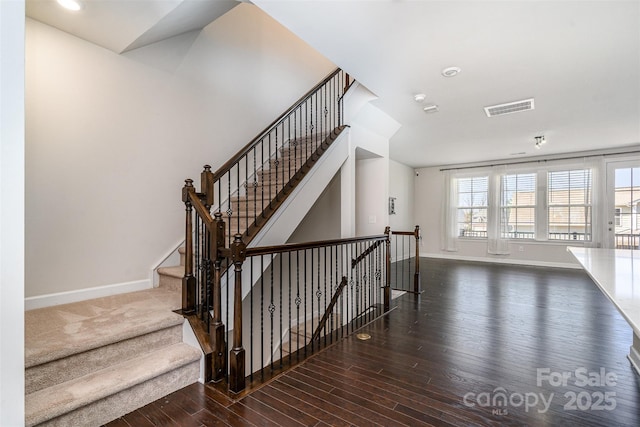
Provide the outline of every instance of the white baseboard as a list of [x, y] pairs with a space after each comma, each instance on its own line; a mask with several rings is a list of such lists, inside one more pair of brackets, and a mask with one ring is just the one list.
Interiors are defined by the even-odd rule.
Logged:
[[83, 289], [43, 295], [25, 298], [25, 311], [52, 306], [103, 297], [153, 288], [149, 279], [135, 281]]
[[549, 262], [544, 261], [524, 260], [518, 259], [496, 258], [478, 257], [454, 255], [455, 254], [427, 253], [420, 253], [421, 257], [435, 258], [479, 262], [516, 265], [535, 266], [539, 267], [562, 268], [579, 270], [583, 268], [578, 264]]

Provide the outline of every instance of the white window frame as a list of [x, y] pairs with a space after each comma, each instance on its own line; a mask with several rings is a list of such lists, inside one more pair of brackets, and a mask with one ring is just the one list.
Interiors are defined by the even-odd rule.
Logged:
[[[511, 235], [511, 231], [509, 229], [501, 236], [506, 239], [519, 241], [524, 240], [531, 240], [535, 238], [537, 229], [537, 209], [538, 203], [537, 196], [538, 186], [537, 188], [538, 174], [536, 171], [519, 171], [511, 172], [502, 174], [500, 177], [502, 184], [501, 189], [500, 218], [504, 218], [503, 213], [504, 210], [513, 208], [518, 209], [533, 209], [533, 226], [532, 237], [517, 237], [517, 234]], [[533, 204], [528, 205], [524, 204], [507, 205], [504, 196], [506, 193], [504, 186], [506, 177], [513, 177], [517, 180], [519, 175], [534, 175], [534, 190]], [[508, 224], [508, 217], [507, 219], [507, 226]]]
[[487, 232], [484, 236], [466, 235], [461, 232], [459, 228], [460, 223], [458, 220], [460, 211], [464, 209], [483, 209], [483, 206], [473, 206], [473, 201], [471, 206], [461, 206], [459, 203], [459, 181], [465, 179], [485, 178], [487, 181], [487, 198], [485, 207], [487, 211], [487, 217], [485, 223], [488, 228], [489, 202], [489, 197], [490, 185], [488, 172], [479, 172], [478, 173], [458, 174], [453, 182], [456, 187], [455, 192], [456, 197], [455, 204], [455, 216], [454, 221], [456, 225], [457, 235], [456, 237], [462, 239], [476, 239], [487, 240]]
[[[481, 177], [488, 177], [488, 198], [487, 215], [489, 219], [487, 223], [487, 235], [491, 227], [500, 227], [500, 224], [493, 224], [490, 219], [495, 209], [503, 209], [502, 202], [493, 207], [491, 194], [496, 191], [502, 192], [502, 180], [504, 176], [531, 173], [536, 174], [536, 183], [534, 238], [516, 238], [508, 237], [504, 239], [512, 242], [535, 241], [553, 244], [565, 244], [573, 242], [578, 242], [587, 244], [592, 243], [595, 238], [597, 230], [604, 225], [596, 223], [596, 204], [594, 200], [599, 195], [594, 176], [597, 173], [593, 165], [587, 165], [583, 161], [575, 162], [559, 162], [551, 165], [546, 164], [542, 167], [535, 163], [513, 166], [506, 165], [510, 168], [504, 172], [500, 173], [500, 180], [491, 180], [491, 169], [487, 168], [478, 169], [473, 172], [454, 172], [455, 179], [451, 181], [455, 187], [456, 197], [457, 191], [458, 179]], [[589, 205], [591, 218], [590, 219], [591, 230], [589, 240], [571, 240], [549, 239], [548, 201], [548, 178], [550, 172], [554, 172], [591, 169], [591, 201]], [[467, 240], [480, 239], [486, 241], [487, 237], [479, 237], [456, 235], [456, 239]], [[458, 231], [458, 212], [460, 208], [457, 197], [455, 203], [455, 216], [454, 221]]]
[[[553, 168], [546, 171], [547, 179], [551, 173], [566, 172], [590, 170], [589, 176], [590, 180], [589, 185], [590, 194], [589, 203], [580, 204], [576, 203], [569, 203], [565, 206], [569, 207], [569, 211], [572, 206], [581, 206], [589, 209], [589, 224], [590, 228], [589, 233], [589, 239], [586, 238], [587, 232], [586, 226], [583, 235], [583, 239], [572, 239], [567, 232], [567, 239], [551, 239], [550, 236], [549, 213], [550, 206], [548, 197], [549, 193], [549, 184], [547, 181], [547, 205], [544, 213], [547, 219], [545, 236], [545, 240], [549, 242], [585, 242], [587, 243], [592, 242], [594, 234], [594, 210], [595, 208], [593, 200], [595, 191], [594, 184], [594, 173], [593, 168], [587, 167], [581, 164], [577, 165], [574, 164], [566, 166]], [[571, 218], [569, 217], [567, 224], [571, 224]]]

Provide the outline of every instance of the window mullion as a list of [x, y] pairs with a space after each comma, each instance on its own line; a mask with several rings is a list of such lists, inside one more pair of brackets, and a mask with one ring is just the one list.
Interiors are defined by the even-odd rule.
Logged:
[[546, 170], [541, 170], [537, 172], [536, 210], [535, 208], [536, 222], [535, 239], [545, 241], [547, 240], [548, 232], [548, 196], [547, 192], [548, 176]]

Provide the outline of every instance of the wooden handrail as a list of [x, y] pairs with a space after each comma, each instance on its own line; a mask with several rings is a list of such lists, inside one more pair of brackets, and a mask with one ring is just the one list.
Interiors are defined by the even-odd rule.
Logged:
[[411, 236], [415, 235], [415, 231], [391, 231], [391, 234], [400, 235], [404, 235]]
[[336, 290], [325, 312], [312, 336], [312, 342], [320, 337], [320, 334], [324, 327], [329, 317], [332, 312], [335, 305], [344, 288], [347, 284], [347, 279], [344, 275], [341, 281]]
[[327, 240], [311, 242], [291, 243], [280, 245], [246, 248], [247, 256], [265, 255], [275, 253], [279, 253], [300, 250], [318, 248], [342, 244], [362, 242], [362, 241], [377, 240], [383, 241], [388, 237], [384, 235], [379, 235], [359, 237], [338, 239]]
[[364, 259], [379, 246], [385, 241], [385, 239], [381, 239], [377, 241], [364, 251], [364, 252], [354, 259], [352, 259], [352, 268], [353, 268]]
[[288, 116], [294, 111], [321, 87], [327, 83], [337, 74], [342, 70], [338, 68], [322, 79], [323, 80], [306, 93], [287, 110], [282, 114], [268, 126], [264, 130], [217, 170], [214, 174], [214, 180], [217, 181], [228, 172], [241, 159], [250, 152], [253, 147]]
[[203, 221], [205, 225], [210, 232], [215, 232], [214, 221], [209, 211], [204, 204], [200, 199], [196, 193], [192, 192], [188, 194], [191, 204]]

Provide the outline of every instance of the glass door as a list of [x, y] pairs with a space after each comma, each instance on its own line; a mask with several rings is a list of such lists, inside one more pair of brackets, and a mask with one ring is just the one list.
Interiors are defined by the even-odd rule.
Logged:
[[607, 163], [607, 219], [606, 235], [607, 247], [619, 249], [640, 249], [640, 159], [632, 161]]

